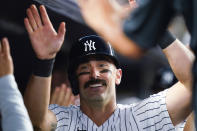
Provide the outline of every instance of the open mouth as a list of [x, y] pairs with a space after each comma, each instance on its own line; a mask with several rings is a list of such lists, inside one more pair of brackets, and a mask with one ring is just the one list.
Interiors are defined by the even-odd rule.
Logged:
[[95, 88], [103, 86], [103, 84], [93, 84], [88, 86], [91, 88]]
[[92, 88], [96, 88], [100, 87], [107, 86], [106, 81], [104, 80], [97, 79], [95, 80], [91, 80], [84, 84], [86, 85], [83, 87], [87, 88], [89, 87]]

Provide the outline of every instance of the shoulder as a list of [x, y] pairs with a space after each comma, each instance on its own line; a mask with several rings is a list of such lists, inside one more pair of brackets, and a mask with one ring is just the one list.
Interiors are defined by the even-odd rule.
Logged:
[[169, 130], [167, 129], [173, 130], [174, 128], [167, 109], [166, 103], [166, 99], [167, 90], [165, 90], [163, 91], [158, 93], [150, 96], [150, 97], [138, 103], [134, 106], [131, 108], [133, 109], [132, 112], [137, 122], [143, 129], [152, 130]]
[[80, 107], [79, 106], [71, 105], [67, 107], [63, 106], [60, 106], [56, 104], [52, 104], [50, 105], [49, 106], [49, 110], [53, 112], [55, 114], [57, 122], [57, 129], [60, 129], [67, 130], [67, 128], [69, 129], [71, 125], [70, 124], [74, 119], [75, 118], [77, 117], [77, 114], [79, 114]]
[[165, 101], [167, 90], [160, 92], [156, 94], [154, 94], [138, 103], [136, 103], [133, 107], [134, 112], [139, 112], [137, 113], [143, 112], [147, 112], [149, 110], [159, 109], [163, 107], [167, 110], [166, 107], [166, 101]]
[[79, 110], [79, 106], [71, 105], [67, 107], [65, 106], [60, 106], [56, 104], [52, 104], [50, 105], [49, 106], [49, 110], [50, 110], [56, 115], [58, 115], [58, 113], [68, 113], [72, 111], [78, 111]]
[[121, 110], [128, 109], [129, 108], [133, 108], [131, 107], [135, 106], [135, 104], [117, 104], [117, 108]]

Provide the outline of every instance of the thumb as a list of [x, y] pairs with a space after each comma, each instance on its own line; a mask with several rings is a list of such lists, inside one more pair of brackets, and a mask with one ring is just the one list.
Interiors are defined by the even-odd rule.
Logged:
[[60, 38], [64, 38], [65, 36], [66, 29], [65, 28], [65, 22], [62, 22], [59, 27], [58, 32], [58, 37]]
[[9, 43], [7, 38], [3, 38], [2, 43], [2, 52], [7, 56], [11, 55], [10, 54], [10, 50]]

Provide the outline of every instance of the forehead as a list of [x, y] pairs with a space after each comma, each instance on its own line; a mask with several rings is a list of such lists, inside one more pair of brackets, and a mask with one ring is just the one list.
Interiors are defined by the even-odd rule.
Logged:
[[80, 65], [80, 68], [82, 64], [83, 65], [89, 63], [91, 61], [99, 61], [97, 62], [102, 61], [108, 63], [110, 65], [114, 66], [115, 69], [116, 67], [113, 60], [109, 57], [104, 55], [99, 55], [101, 54], [97, 55], [92, 55], [86, 56], [80, 59], [77, 59], [77, 60], [76, 64], [73, 65], [74, 67], [75, 72], [77, 72], [79, 68]]
[[80, 64], [79, 64], [78, 68], [86, 65], [97, 65], [104, 64], [109, 66], [113, 66], [113, 63], [110, 62], [105, 60], [90, 60], [85, 62], [84, 62]]
[[98, 55], [92, 55], [94, 56], [89, 56], [81, 60], [82, 61], [78, 64], [81, 65], [86, 63], [90, 63], [91, 61], [95, 61], [99, 63], [101, 62], [110, 63], [108, 64], [113, 64], [115, 67], [113, 60], [106, 56]]
[[111, 62], [104, 60], [97, 60], [91, 59], [93, 60], [90, 60], [86, 62], [79, 64], [76, 70], [76, 74], [78, 72], [79, 73], [81, 71], [88, 70], [92, 68], [103, 69], [116, 69], [116, 66]]
[[81, 63], [80, 63], [78, 67], [85, 65], [87, 65], [91, 63], [100, 64], [105, 64], [115, 66], [112, 61], [105, 60], [101, 59], [88, 59], [88, 60]]

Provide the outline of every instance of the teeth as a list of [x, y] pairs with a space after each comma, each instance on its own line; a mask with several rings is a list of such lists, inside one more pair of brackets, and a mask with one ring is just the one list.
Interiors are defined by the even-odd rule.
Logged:
[[94, 85], [90, 85], [90, 87], [98, 87], [103, 85], [101, 84], [92, 84]]

